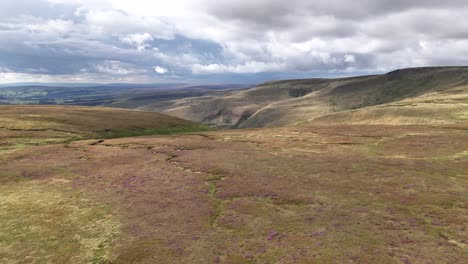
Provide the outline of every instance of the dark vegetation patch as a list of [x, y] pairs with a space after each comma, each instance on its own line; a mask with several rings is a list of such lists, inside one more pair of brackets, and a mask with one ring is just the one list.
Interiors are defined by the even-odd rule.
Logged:
[[297, 97], [302, 97], [308, 94], [314, 90], [311, 88], [300, 87], [298, 88], [290, 88], [288, 91], [289, 96], [299, 98]]

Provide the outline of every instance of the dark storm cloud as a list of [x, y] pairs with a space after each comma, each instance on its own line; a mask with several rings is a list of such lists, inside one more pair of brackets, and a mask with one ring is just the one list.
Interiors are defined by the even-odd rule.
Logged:
[[[463, 17], [455, 24], [450, 17], [454, 11], [468, 9], [468, 1], [462, 0], [447, 1], [425, 0], [408, 1], [404, 0], [382, 0], [378, 1], [372, 0], [350, 1], [342, 0], [291, 0], [286, 2], [281, 0], [268, 0], [248, 1], [242, 0], [240, 1], [224, 1], [220, 3], [211, 1], [205, 1], [207, 11], [212, 15], [223, 20], [227, 19], [244, 26], [245, 30], [271, 30], [288, 31], [292, 33], [297, 32], [293, 37], [300, 40], [314, 35], [324, 37], [332, 36], [341, 37], [346, 37], [357, 34], [375, 34], [381, 37], [389, 37], [403, 33], [413, 34], [422, 32], [442, 37], [454, 37], [461, 36], [465, 39], [467, 32], [465, 23], [460, 23]], [[372, 24], [378, 23], [382, 17], [391, 17], [372, 29]], [[443, 14], [435, 16], [426, 10], [438, 11]], [[407, 17], [400, 15], [406, 13]], [[372, 31], [366, 31], [369, 27]], [[410, 17], [414, 11], [415, 15]]]
[[462, 8], [468, 6], [468, 2], [464, 0], [441, 1], [437, 0], [356, 0], [316, 0], [312, 1], [308, 0], [291, 0], [287, 1], [279, 0], [262, 0], [252, 1], [241, 0], [237, 1], [223, 1], [219, 2], [211, 1], [203, 1], [209, 13], [224, 19], [235, 19], [243, 21], [256, 21], [273, 26], [278, 24], [282, 21], [287, 21], [287, 17], [294, 16], [317, 15], [333, 16], [341, 19], [360, 20], [366, 19], [371, 16], [383, 15], [418, 8], [438, 9], [443, 8]]

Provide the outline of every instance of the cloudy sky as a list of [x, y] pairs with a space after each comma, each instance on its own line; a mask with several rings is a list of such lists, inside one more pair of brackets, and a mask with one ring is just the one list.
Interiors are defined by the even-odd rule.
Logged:
[[398, 68], [441, 65], [468, 65], [468, 1], [463, 0], [290, 0], [55, 0], [0, 0], [0, 82], [191, 82], [257, 82], [270, 79], [343, 76], [384, 72]]

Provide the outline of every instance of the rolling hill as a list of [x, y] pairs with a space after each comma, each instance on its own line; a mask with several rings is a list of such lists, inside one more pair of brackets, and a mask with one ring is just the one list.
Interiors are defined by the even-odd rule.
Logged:
[[[178, 117], [224, 128], [263, 127], [288, 125], [298, 123], [334, 113], [339, 112], [392, 103], [407, 99], [417, 98], [426, 94], [439, 95], [443, 97], [447, 94], [457, 93], [456, 97], [464, 97], [466, 93], [465, 87], [468, 83], [468, 67], [431, 67], [427, 68], [415, 68], [399, 70], [382, 75], [378, 75], [336, 79], [319, 79], [291, 80], [265, 83], [247, 90], [231, 91], [220, 96], [209, 96], [181, 99], [139, 107], [142, 109], [158, 111]], [[466, 104], [464, 100], [458, 100], [458, 111], [466, 111]], [[421, 102], [429, 98], [414, 99]], [[432, 106], [446, 106], [446, 104], [436, 104]], [[415, 108], [415, 112], [421, 109]]]
[[0, 86], [0, 105], [71, 105], [94, 106], [108, 106], [124, 108], [135, 108], [153, 102], [173, 100], [192, 97], [201, 96], [208, 94], [218, 94], [225, 90], [246, 88], [248, 85], [242, 84], [193, 85], [174, 83], [166, 84], [105, 84], [101, 85], [81, 84], [13, 84]]
[[[308, 79], [267, 82], [248, 89], [241, 85], [210, 85], [194, 86], [179, 84], [168, 84], [140, 86], [113, 85], [89, 87], [54, 87], [34, 86], [0, 87], [0, 104], [48, 104], [104, 106], [158, 112], [220, 128], [241, 128], [268, 127], [309, 123], [314, 119], [321, 120], [325, 115], [330, 122], [333, 115], [336, 121], [342, 120], [365, 123], [391, 124], [397, 122], [408, 124], [427, 124], [441, 122], [455, 124], [464, 122], [467, 109], [466, 101], [468, 80], [468, 67], [428, 67], [397, 70], [386, 74], [333, 79]], [[346, 111], [351, 111], [352, 118], [348, 120]], [[394, 110], [394, 106], [400, 106], [398, 110]], [[434, 118], [423, 118], [430, 116]]]
[[146, 135], [163, 134], [209, 130], [208, 127], [189, 121], [153, 112], [140, 111], [98, 107], [58, 106], [0, 106], [0, 153], [24, 147], [67, 142], [81, 139], [104, 138], [110, 138]]
[[243, 91], [218, 91], [197, 97], [178, 99], [141, 96], [122, 99], [120, 107], [140, 106], [224, 127], [266, 127], [213, 131], [201, 124], [153, 112], [103, 107], [61, 106], [0, 106], [0, 263], [226, 263], [444, 263], [465, 264], [468, 257], [468, 175], [467, 68], [409, 69], [380, 75], [338, 79], [293, 80], [267, 83]]
[[300, 124], [378, 124], [405, 125], [439, 125], [462, 126], [467, 127], [468, 123], [468, 85], [464, 85], [449, 89], [431, 92], [415, 97], [409, 98], [391, 103], [368, 107], [360, 109], [340, 112], [311, 119]]

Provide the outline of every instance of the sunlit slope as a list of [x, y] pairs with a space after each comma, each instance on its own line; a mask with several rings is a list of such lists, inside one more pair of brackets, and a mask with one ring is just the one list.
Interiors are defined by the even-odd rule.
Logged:
[[324, 124], [378, 124], [401, 125], [449, 125], [468, 126], [468, 86], [463, 86], [443, 91], [428, 93], [418, 97], [407, 99], [392, 103], [369, 107], [361, 109], [341, 112], [313, 119], [304, 123], [310, 123], [315, 124], [319, 123]]
[[189, 99], [177, 100], [152, 108], [167, 114], [220, 127], [254, 127], [277, 126], [293, 124], [338, 112], [391, 103], [410, 98], [414, 98], [429, 93], [441, 92], [466, 85], [468, 81], [468, 67], [434, 67], [432, 68], [414, 68], [395, 71], [382, 75], [367, 76], [337, 79], [325, 79], [291, 80], [266, 83], [248, 90], [231, 92], [221, 96], [210, 96]]
[[193, 122], [152, 112], [125, 110], [111, 108], [89, 107], [54, 106], [0, 106], [0, 151], [11, 150], [30, 145], [39, 145], [64, 142], [72, 140], [96, 138], [110, 138], [145, 135], [178, 133], [179, 132], [202, 131], [209, 129], [204, 126]]

